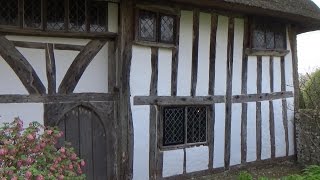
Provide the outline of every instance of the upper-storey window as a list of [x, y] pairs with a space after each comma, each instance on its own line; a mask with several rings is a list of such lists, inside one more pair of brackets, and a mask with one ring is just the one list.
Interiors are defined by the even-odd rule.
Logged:
[[136, 32], [137, 38], [136, 40], [141, 41], [157, 42], [170, 44], [174, 44], [175, 40], [176, 32], [176, 16], [159, 13], [148, 11], [143, 10], [139, 10], [137, 14], [138, 17], [137, 20]]
[[261, 20], [262, 21], [255, 21], [253, 24], [251, 36], [251, 44], [252, 48], [257, 49], [278, 50], [286, 50], [286, 26], [283, 24], [279, 23], [275, 23]]
[[0, 26], [2, 27], [30, 29], [34, 29], [52, 31], [75, 32], [107, 32], [107, 19], [108, 10], [107, 1], [83, 0], [0, 0]]

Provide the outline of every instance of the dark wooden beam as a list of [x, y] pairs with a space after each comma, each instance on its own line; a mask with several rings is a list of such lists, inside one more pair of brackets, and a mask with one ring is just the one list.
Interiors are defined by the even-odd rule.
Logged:
[[[46, 47], [46, 43], [34, 42], [15, 41], [12, 41], [15, 46], [18, 47], [26, 48], [37, 49], [45, 49]], [[81, 51], [84, 47], [85, 46], [79, 45], [61, 44], [54, 44], [54, 49], [59, 50], [64, 50], [77, 51]]]
[[179, 46], [180, 28], [180, 16], [177, 16], [176, 21], [175, 29], [176, 33], [175, 38], [175, 47], [176, 48], [172, 49], [172, 61], [171, 78], [171, 94], [172, 96], [176, 96], [177, 94], [177, 85], [178, 73], [179, 55]]
[[0, 95], [0, 103], [59, 103], [78, 102], [85, 102], [92, 101], [99, 102], [110, 101], [114, 101], [118, 100], [118, 96], [114, 94], [98, 93], [76, 93], [78, 94], [73, 94], [63, 95], [59, 94], [51, 95]]
[[[248, 57], [245, 53], [245, 49], [249, 46], [249, 27], [248, 18], [245, 18], [244, 21], [244, 30], [243, 45], [242, 64], [242, 79], [241, 94], [247, 94], [247, 82], [248, 64]], [[241, 162], [242, 164], [247, 162], [247, 118], [248, 104], [246, 103], [242, 103], [241, 122]]]
[[[270, 136], [271, 154], [271, 158], [275, 158], [275, 128], [274, 109], [273, 102], [271, 99], [269, 102], [269, 130]], [[273, 92], [274, 92], [274, 59], [272, 55], [270, 58], [270, 66], [269, 70], [270, 76], [270, 91]]]
[[192, 66], [191, 85], [191, 93], [190, 91], [191, 96], [195, 96], [196, 94], [197, 81], [198, 67], [198, 60], [199, 42], [199, 10], [195, 9], [193, 13], [193, 36], [192, 55]]
[[228, 33], [227, 57], [227, 70], [226, 68], [227, 74], [227, 80], [226, 91], [227, 89], [226, 95], [225, 114], [226, 112], [225, 121], [225, 144], [224, 163], [224, 167], [229, 170], [230, 163], [230, 159], [231, 153], [230, 155], [231, 147], [231, 131], [232, 111], [232, 88], [233, 70], [234, 40], [234, 18], [229, 18]]
[[267, 56], [282, 57], [286, 56], [286, 55], [291, 52], [288, 50], [263, 50], [253, 49], [247, 48], [245, 52], [247, 54], [245, 55], [252, 56]]
[[0, 36], [0, 54], [2, 57], [14, 71], [21, 81], [22, 83], [30, 94], [44, 94], [46, 93], [46, 89], [42, 82], [31, 65], [21, 53], [15, 48], [14, 44], [3, 36]]
[[48, 84], [48, 94], [55, 94], [56, 92], [56, 67], [55, 62], [54, 49], [54, 45], [52, 44], [47, 44], [45, 49], [46, 57], [46, 68]]
[[[155, 106], [150, 106], [150, 121], [149, 128], [150, 132], [149, 145], [149, 180], [153, 180], [157, 179], [157, 164], [156, 162], [158, 154], [157, 141], [157, 111]], [[151, 48], [151, 65], [152, 71], [150, 87], [150, 95], [153, 96], [157, 96], [158, 82], [158, 53], [159, 49], [157, 48]]]
[[[288, 124], [287, 107], [287, 101], [286, 99], [282, 99], [282, 111], [283, 123], [285, 134], [286, 153], [286, 156], [289, 156], [289, 133]], [[286, 74], [285, 59], [283, 56], [281, 59], [281, 91], [286, 91]]]
[[116, 43], [114, 42], [109, 41], [108, 44], [108, 92], [113, 92], [117, 90], [115, 89], [117, 85], [116, 83], [117, 75], [117, 70], [116, 54], [117, 52], [116, 47]]
[[236, 95], [232, 97], [233, 101], [233, 103], [242, 103], [253, 102], [270, 101], [284, 98], [288, 98], [293, 97], [293, 92], [287, 91], [289, 92], [282, 92], [266, 93], [256, 94], [240, 95]]
[[[261, 107], [261, 102], [257, 102], [256, 107], [256, 146], [257, 160], [261, 160], [261, 156], [262, 138], [262, 124]], [[263, 57], [259, 56], [257, 58], [257, 93], [260, 94], [261, 94], [262, 90], [262, 58]]]
[[84, 72], [92, 60], [105, 44], [107, 42], [104, 40], [92, 40], [86, 45], [82, 51], [78, 54], [69, 68], [61, 83], [59, 87], [59, 93], [65, 94], [72, 93], [74, 90]]

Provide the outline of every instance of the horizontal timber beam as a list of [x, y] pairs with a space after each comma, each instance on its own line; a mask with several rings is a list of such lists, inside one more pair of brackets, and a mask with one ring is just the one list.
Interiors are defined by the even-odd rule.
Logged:
[[[45, 49], [47, 44], [48, 43], [32, 42], [16, 41], [12, 41], [15, 46], [18, 47], [24, 48], [39, 49]], [[81, 45], [61, 44], [54, 44], [54, 49], [59, 50], [65, 50], [76, 51], [80, 51], [85, 47]]]
[[[178, 97], [170, 96], [135, 96], [134, 99], [134, 105], [210, 105], [218, 103], [225, 103], [225, 96], [199, 96], [195, 97], [187, 96], [176, 96]], [[270, 101], [278, 99], [288, 98], [293, 97], [293, 92], [276, 92], [274, 93], [250, 94], [246, 95], [240, 95], [232, 96], [232, 103], [242, 103], [251, 102]]]
[[266, 49], [268, 50], [252, 49], [248, 48], [245, 50], [245, 54], [249, 56], [270, 56], [279, 57], [283, 57], [290, 53], [290, 51], [288, 50], [270, 50]]
[[80, 102], [99, 102], [114, 101], [118, 100], [118, 95], [116, 94], [102, 93], [74, 93], [76, 94], [71, 94], [63, 95], [59, 94], [53, 95], [0, 95], [0, 103], [47, 103], [45, 104], [52, 103], [59, 103]]

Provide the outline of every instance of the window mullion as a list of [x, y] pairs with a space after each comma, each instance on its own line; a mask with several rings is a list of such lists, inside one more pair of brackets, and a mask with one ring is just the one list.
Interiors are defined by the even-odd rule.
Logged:
[[187, 139], [187, 125], [188, 117], [187, 119], [188, 115], [187, 117], [188, 107], [185, 107], [184, 109], [185, 113], [184, 128], [185, 131], [184, 142], [185, 140], [184, 144], [187, 145], [188, 144]]
[[89, 32], [90, 32], [90, 15], [89, 11], [90, 13], [91, 3], [90, 6], [88, 0], [85, 0], [85, 21], [86, 31]]
[[64, 21], [65, 25], [65, 31], [68, 31], [69, 27], [69, 0], [65, 0], [65, 17]]
[[24, 0], [18, 0], [18, 15], [19, 27], [22, 28], [23, 28], [24, 20], [23, 21], [24, 6]]

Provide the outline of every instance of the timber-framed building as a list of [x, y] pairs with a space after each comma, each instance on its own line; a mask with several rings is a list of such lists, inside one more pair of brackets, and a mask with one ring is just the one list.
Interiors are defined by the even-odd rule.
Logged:
[[10, 120], [17, 115], [26, 122], [37, 121], [52, 126], [58, 126], [64, 133], [64, 139], [72, 143], [80, 157], [86, 160], [85, 172], [88, 179], [133, 179], [137, 180], [158, 179], [180, 179], [211, 174], [237, 168], [294, 158], [296, 154], [294, 116], [298, 105], [297, 34], [320, 29], [320, 10], [312, 1], [306, 0], [107, 0], [0, 0], [0, 106], [1, 122]]

